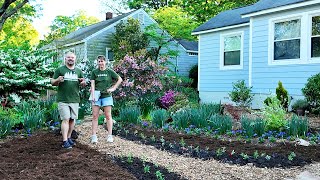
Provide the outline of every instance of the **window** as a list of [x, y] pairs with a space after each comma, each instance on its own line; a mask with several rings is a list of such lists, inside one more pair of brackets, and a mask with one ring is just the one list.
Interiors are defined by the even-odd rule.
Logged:
[[138, 19], [141, 24], [144, 24], [144, 14], [143, 13], [139, 13], [138, 15]]
[[274, 26], [274, 56], [273, 56], [275, 61], [281, 60], [298, 59], [300, 58], [300, 52], [301, 24], [301, 20], [299, 19], [296, 19], [292, 20], [275, 23]]
[[311, 58], [313, 58], [320, 57], [320, 16], [313, 16], [312, 19], [312, 25], [311, 42]]
[[114, 61], [114, 55], [112, 50], [110, 50], [112, 49], [107, 47], [106, 50], [106, 58], [110, 60], [108, 61]]
[[243, 32], [239, 33], [233, 34], [223, 35], [222, 34], [221, 41], [221, 57], [220, 68], [223, 69], [242, 69], [242, 65], [243, 57], [242, 59], [243, 43]]

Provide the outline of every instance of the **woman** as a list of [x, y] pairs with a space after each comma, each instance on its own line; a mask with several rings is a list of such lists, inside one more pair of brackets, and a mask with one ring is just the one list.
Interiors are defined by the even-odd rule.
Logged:
[[[93, 115], [92, 126], [92, 130], [91, 143], [97, 143], [98, 139], [96, 134], [98, 125], [98, 120], [100, 108], [103, 107], [105, 116], [107, 121], [107, 127], [108, 131], [107, 142], [113, 142], [112, 131], [113, 121], [111, 111], [113, 104], [112, 92], [116, 90], [121, 83], [122, 79], [116, 72], [111, 69], [106, 67], [106, 58], [100, 54], [97, 59], [98, 68], [92, 71], [91, 76], [91, 87], [92, 107]], [[100, 91], [100, 97], [97, 99], [95, 99], [95, 91]], [[113, 79], [117, 79], [117, 81], [113, 86], [112, 81]]]

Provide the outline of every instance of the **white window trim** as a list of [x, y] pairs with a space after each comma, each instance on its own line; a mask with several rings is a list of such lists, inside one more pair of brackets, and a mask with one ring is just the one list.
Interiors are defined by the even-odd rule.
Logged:
[[[220, 37], [220, 70], [230, 70], [243, 69], [243, 61], [244, 37], [244, 32], [242, 31], [236, 31], [238, 32], [234, 32], [225, 34], [221, 34]], [[241, 36], [241, 40], [240, 57], [240, 65], [229, 65], [225, 66], [224, 63], [224, 38], [227, 37], [233, 36], [237, 36], [239, 35]]]
[[[106, 59], [110, 60], [108, 54], [108, 52], [112, 49], [110, 47], [106, 47], [106, 56], [105, 54]], [[111, 60], [111, 61], [115, 61], [113, 60], [115, 59]]]
[[319, 12], [314, 12], [309, 14], [308, 19], [308, 59], [310, 63], [320, 63], [320, 57], [316, 57], [312, 58], [311, 55], [311, 46], [312, 30], [312, 17], [316, 16], [320, 16], [320, 12], [318, 11]]
[[[312, 25], [311, 18], [316, 15], [320, 15], [320, 11], [318, 10], [314, 10], [316, 11], [312, 11], [285, 16], [269, 19], [269, 32], [268, 53], [268, 65], [280, 65], [301, 64], [307, 64], [320, 63], [320, 58], [311, 58], [311, 30], [312, 32], [311, 25]], [[295, 19], [300, 19], [301, 21], [301, 25], [300, 29], [301, 33], [300, 40], [300, 58], [298, 59], [278, 60], [274, 61], [274, 24], [279, 22], [290, 21], [288, 20], [293, 20]], [[303, 47], [307, 47], [308, 48], [303, 48]]]

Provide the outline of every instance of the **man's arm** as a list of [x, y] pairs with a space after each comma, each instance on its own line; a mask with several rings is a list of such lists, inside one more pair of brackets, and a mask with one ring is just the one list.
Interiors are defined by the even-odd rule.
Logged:
[[51, 80], [51, 84], [54, 86], [58, 86], [60, 82], [63, 82], [64, 80], [64, 76], [60, 76], [56, 79], [52, 78]]

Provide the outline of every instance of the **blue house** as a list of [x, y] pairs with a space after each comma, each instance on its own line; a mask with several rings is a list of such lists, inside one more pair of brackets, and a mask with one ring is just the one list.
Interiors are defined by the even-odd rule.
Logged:
[[320, 0], [262, 0], [252, 5], [222, 12], [194, 30], [192, 34], [198, 36], [199, 40], [199, 79], [198, 86], [201, 102], [214, 102], [231, 103], [228, 93], [232, 91], [232, 83], [238, 80], [245, 80], [248, 86], [252, 86], [254, 97], [252, 108], [258, 108], [262, 107], [264, 99], [275, 91], [278, 82], [281, 81], [294, 101], [303, 97], [301, 90], [305, 85], [309, 77], [320, 72]]

